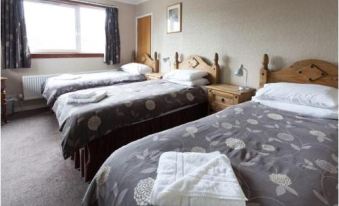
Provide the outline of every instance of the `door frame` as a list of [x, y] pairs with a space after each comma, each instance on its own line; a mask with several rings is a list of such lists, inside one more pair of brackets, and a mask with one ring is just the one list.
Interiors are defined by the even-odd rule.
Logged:
[[153, 14], [151, 13], [147, 13], [136, 17], [135, 24], [135, 32], [136, 30], [135, 35], [136, 33], [135, 38], [135, 51], [137, 54], [138, 46], [138, 19], [148, 16], [152, 17], [151, 18], [151, 41], [150, 50], [151, 50], [149, 55], [153, 56], [152, 55], [153, 35]]

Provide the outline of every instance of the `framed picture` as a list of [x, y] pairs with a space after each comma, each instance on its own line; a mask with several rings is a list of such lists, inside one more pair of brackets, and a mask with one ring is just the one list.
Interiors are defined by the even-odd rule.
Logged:
[[167, 33], [171, 33], [180, 32], [182, 31], [182, 3], [178, 3], [167, 7]]

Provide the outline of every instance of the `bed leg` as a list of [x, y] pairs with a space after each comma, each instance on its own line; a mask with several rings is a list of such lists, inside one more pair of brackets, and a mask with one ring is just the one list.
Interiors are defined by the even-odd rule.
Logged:
[[74, 161], [75, 169], [78, 169], [79, 171], [80, 167], [80, 156], [79, 151], [78, 149], [75, 153], [74, 151]]
[[84, 177], [84, 172], [85, 158], [85, 150], [86, 149], [82, 148], [80, 150], [80, 169], [81, 177]]

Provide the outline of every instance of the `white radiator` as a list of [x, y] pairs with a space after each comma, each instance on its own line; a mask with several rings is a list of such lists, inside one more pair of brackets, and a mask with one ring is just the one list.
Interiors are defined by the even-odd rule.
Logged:
[[36, 75], [26, 76], [22, 76], [23, 90], [24, 101], [25, 100], [29, 100], [38, 99], [42, 98], [41, 91], [42, 84], [46, 81], [46, 79], [55, 75]]

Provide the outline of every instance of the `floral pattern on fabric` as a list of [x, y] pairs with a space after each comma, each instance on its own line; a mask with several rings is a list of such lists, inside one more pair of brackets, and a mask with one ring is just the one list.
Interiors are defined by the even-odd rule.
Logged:
[[[247, 102], [206, 117], [174, 128], [163, 132], [154, 134], [127, 145], [113, 153], [105, 163], [111, 167], [110, 177], [106, 184], [115, 185], [113, 179], [128, 188], [133, 189], [137, 187], [137, 194], [127, 194], [124, 205], [132, 206], [141, 205], [147, 205], [148, 198], [147, 192], [151, 184], [146, 184], [142, 181], [149, 178], [155, 180], [158, 161], [161, 154], [168, 151], [187, 152], [211, 152], [218, 151], [226, 155], [230, 160], [233, 168], [244, 193], [248, 200], [247, 205], [274, 206], [283, 206], [300, 205], [317, 206], [338, 205], [338, 191], [337, 187], [338, 183], [338, 120], [322, 119], [298, 116], [294, 113], [282, 111], [252, 102]], [[112, 199], [112, 195], [98, 196], [94, 193], [90, 193], [85, 196], [84, 206]], [[95, 184], [91, 184], [89, 191], [95, 191]]]

